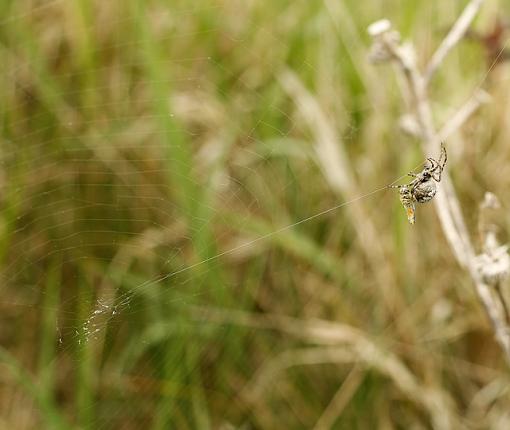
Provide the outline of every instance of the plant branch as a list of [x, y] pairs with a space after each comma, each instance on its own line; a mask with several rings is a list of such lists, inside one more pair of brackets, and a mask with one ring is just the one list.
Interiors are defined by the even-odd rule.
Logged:
[[[388, 20], [379, 21], [371, 25], [368, 30], [375, 40], [370, 57], [379, 62], [391, 60], [397, 64], [397, 68], [402, 75], [410, 95], [410, 99], [408, 108], [418, 123], [424, 154], [436, 153], [442, 134], [437, 132], [433, 121], [432, 112], [426, 89], [429, 79], [442, 62], [446, 55], [460, 39], [473, 19], [483, 0], [472, 0], [468, 5], [433, 57], [425, 74], [420, 73], [417, 65], [413, 46], [409, 43], [401, 44], [399, 33], [391, 29], [391, 25]], [[443, 231], [455, 257], [459, 263], [471, 276], [478, 296], [484, 307], [490, 320], [497, 340], [504, 352], [506, 361], [510, 366], [510, 329], [502, 312], [502, 304], [493, 290], [498, 286], [484, 277], [484, 272], [489, 266], [479, 262], [484, 261], [482, 257], [488, 255], [488, 251], [477, 257], [467, 229], [456, 193], [447, 171], [442, 174], [441, 190], [434, 199], [435, 206]], [[454, 123], [444, 124], [442, 132], [458, 128], [472, 112], [475, 106], [469, 106], [460, 109]]]
[[424, 74], [425, 83], [428, 84], [434, 74], [440, 66], [449, 52], [451, 50], [452, 50], [459, 41], [465, 34], [467, 30], [481, 6], [484, 0], [471, 0], [468, 4], [443, 41], [433, 55], [428, 65]]
[[490, 99], [490, 96], [484, 91], [479, 89], [475, 91], [473, 95], [460, 107], [450, 119], [448, 119], [438, 133], [438, 138], [440, 141], [444, 141], [455, 132], [462, 127], [462, 126], [473, 113], [479, 108], [481, 104], [487, 103]]

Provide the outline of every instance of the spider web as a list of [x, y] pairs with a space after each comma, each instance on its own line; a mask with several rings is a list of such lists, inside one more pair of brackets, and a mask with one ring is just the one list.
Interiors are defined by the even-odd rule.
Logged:
[[[345, 276], [332, 265], [351, 249], [359, 251], [351, 214], [338, 209], [364, 203], [366, 214], [373, 215], [383, 200], [374, 198], [400, 175], [378, 171], [371, 153], [376, 146], [364, 148], [358, 144], [362, 116], [385, 109], [358, 94], [352, 107], [336, 99], [341, 79], [354, 80], [357, 57], [329, 60], [328, 53], [353, 52], [326, 35], [335, 30], [327, 7], [308, 4], [300, 14], [285, 4], [274, 5], [275, 22], [266, 22], [255, 2], [197, 2], [193, 8], [181, 1], [172, 6], [133, 1], [123, 8], [120, 3], [73, 3], [57, 0], [44, 3], [12, 2], [5, 4], [0, 26], [6, 69], [3, 81], [2, 188], [2, 307], [8, 309], [7, 326], [23, 321], [36, 332], [17, 340], [7, 335], [4, 344], [25, 350], [27, 341], [41, 344], [28, 368], [49, 387], [44, 375], [62, 368], [54, 383], [65, 419], [89, 428], [166, 428], [171, 423], [179, 428], [196, 428], [225, 416], [222, 424], [253, 419], [242, 407], [232, 413], [230, 402], [239, 385], [249, 384], [264, 356], [273, 356], [283, 348], [277, 335], [256, 330], [251, 315], [289, 315], [297, 318], [328, 317], [333, 310], [312, 292], [299, 289], [300, 277], [309, 277], [315, 285], [346, 282], [360, 267], [345, 268]], [[339, 200], [314, 149], [315, 136], [298, 111], [298, 100], [283, 89], [278, 77], [285, 69], [296, 70], [303, 87], [320, 95], [328, 119], [340, 118], [338, 137], [347, 151], [353, 177], [363, 183]], [[399, 201], [384, 199], [388, 221]], [[74, 375], [77, 395], [73, 396], [63, 382]], [[233, 360], [231, 368], [224, 370], [221, 361]], [[59, 19], [49, 30], [50, 15]]]

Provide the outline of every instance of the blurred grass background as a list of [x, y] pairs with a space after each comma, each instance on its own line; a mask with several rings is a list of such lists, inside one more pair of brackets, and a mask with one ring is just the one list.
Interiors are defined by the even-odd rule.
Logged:
[[[463, 1], [311, 1], [197, 0], [193, 1], [3, 0], [0, 4], [0, 119], [0, 257], [2, 278], [0, 308], [0, 428], [11, 429], [312, 429], [423, 429], [436, 427], [447, 417], [447, 428], [510, 429], [509, 374], [468, 276], [457, 265], [444, 238], [432, 205], [419, 207], [416, 226], [409, 226], [395, 192], [381, 192], [280, 232], [273, 232], [392, 182], [423, 160], [417, 142], [402, 133], [397, 125], [404, 108], [392, 67], [369, 64], [367, 25], [384, 16], [416, 44], [423, 65], [467, 2]], [[478, 206], [486, 190], [496, 193], [504, 207], [498, 219], [504, 230], [510, 225], [505, 203], [510, 198], [510, 67], [501, 63], [489, 73], [482, 47], [466, 40], [450, 56], [435, 79], [431, 96], [437, 123], [442, 124], [479, 85], [494, 97], [448, 143], [450, 169], [472, 234], [476, 236]], [[486, 3], [474, 26], [480, 31], [489, 31], [496, 17], [510, 14], [506, 2], [493, 0]]]

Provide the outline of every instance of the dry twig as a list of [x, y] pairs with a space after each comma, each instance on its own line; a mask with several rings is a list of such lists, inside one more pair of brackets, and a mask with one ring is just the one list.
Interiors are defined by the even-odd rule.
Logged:
[[[484, 0], [472, 0], [467, 6], [452, 29], [433, 56], [424, 74], [418, 69], [413, 46], [409, 43], [401, 43], [399, 33], [392, 29], [391, 23], [384, 19], [371, 25], [368, 30], [374, 40], [371, 55], [372, 60], [379, 62], [392, 61], [396, 63], [406, 85], [404, 99], [409, 94], [409, 111], [416, 120], [425, 153], [435, 153], [441, 138], [458, 128], [480, 103], [480, 98], [477, 94], [454, 115], [450, 123], [445, 124], [439, 134], [435, 127], [427, 91], [427, 87], [434, 72], [439, 68], [447, 54], [463, 36]], [[496, 245], [489, 250], [485, 249], [484, 254], [477, 257], [464, 220], [456, 193], [448, 174], [444, 171], [442, 179], [442, 192], [436, 195], [435, 206], [444, 233], [459, 264], [468, 271], [474, 283], [478, 296], [490, 318], [496, 339], [504, 351], [507, 363], [510, 364], [510, 327], [502, 309], [505, 309], [497, 290], [501, 278], [506, 276], [508, 269], [505, 264], [490, 264], [491, 277], [484, 276], [489, 268], [488, 259], [493, 262], [495, 257], [494, 252], [498, 251], [497, 257], [499, 262], [508, 258], [507, 250]], [[490, 280], [498, 278], [498, 286]]]
[[425, 71], [424, 76], [426, 83], [428, 83], [435, 72], [440, 66], [448, 54], [464, 36], [467, 30], [481, 6], [484, 0], [472, 0], [466, 7], [441, 44], [432, 57]]

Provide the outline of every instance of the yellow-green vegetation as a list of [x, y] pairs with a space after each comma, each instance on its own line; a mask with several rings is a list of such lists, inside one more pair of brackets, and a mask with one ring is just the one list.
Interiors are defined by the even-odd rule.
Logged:
[[[0, 334], [0, 429], [424, 429], [429, 428], [510, 429], [509, 371], [468, 273], [457, 264], [431, 203], [418, 206], [415, 226], [409, 225], [394, 189], [371, 193], [396, 180], [424, 160], [418, 140], [402, 132], [399, 118], [407, 110], [392, 66], [370, 64], [367, 25], [384, 17], [414, 43], [423, 66], [467, 3], [463, 1], [249, 0], [1, 0], [0, 5], [0, 261], [1, 267]], [[490, 70], [483, 47], [472, 39], [460, 42], [434, 77], [430, 95], [435, 122], [441, 126], [476, 88], [484, 88], [493, 98], [448, 139], [448, 165], [471, 236], [477, 245], [478, 206], [488, 190], [504, 203], [496, 218], [506, 242], [510, 193], [510, 65], [503, 62]], [[510, 14], [506, 1], [486, 0], [473, 25], [479, 32], [490, 31], [496, 18]]]

